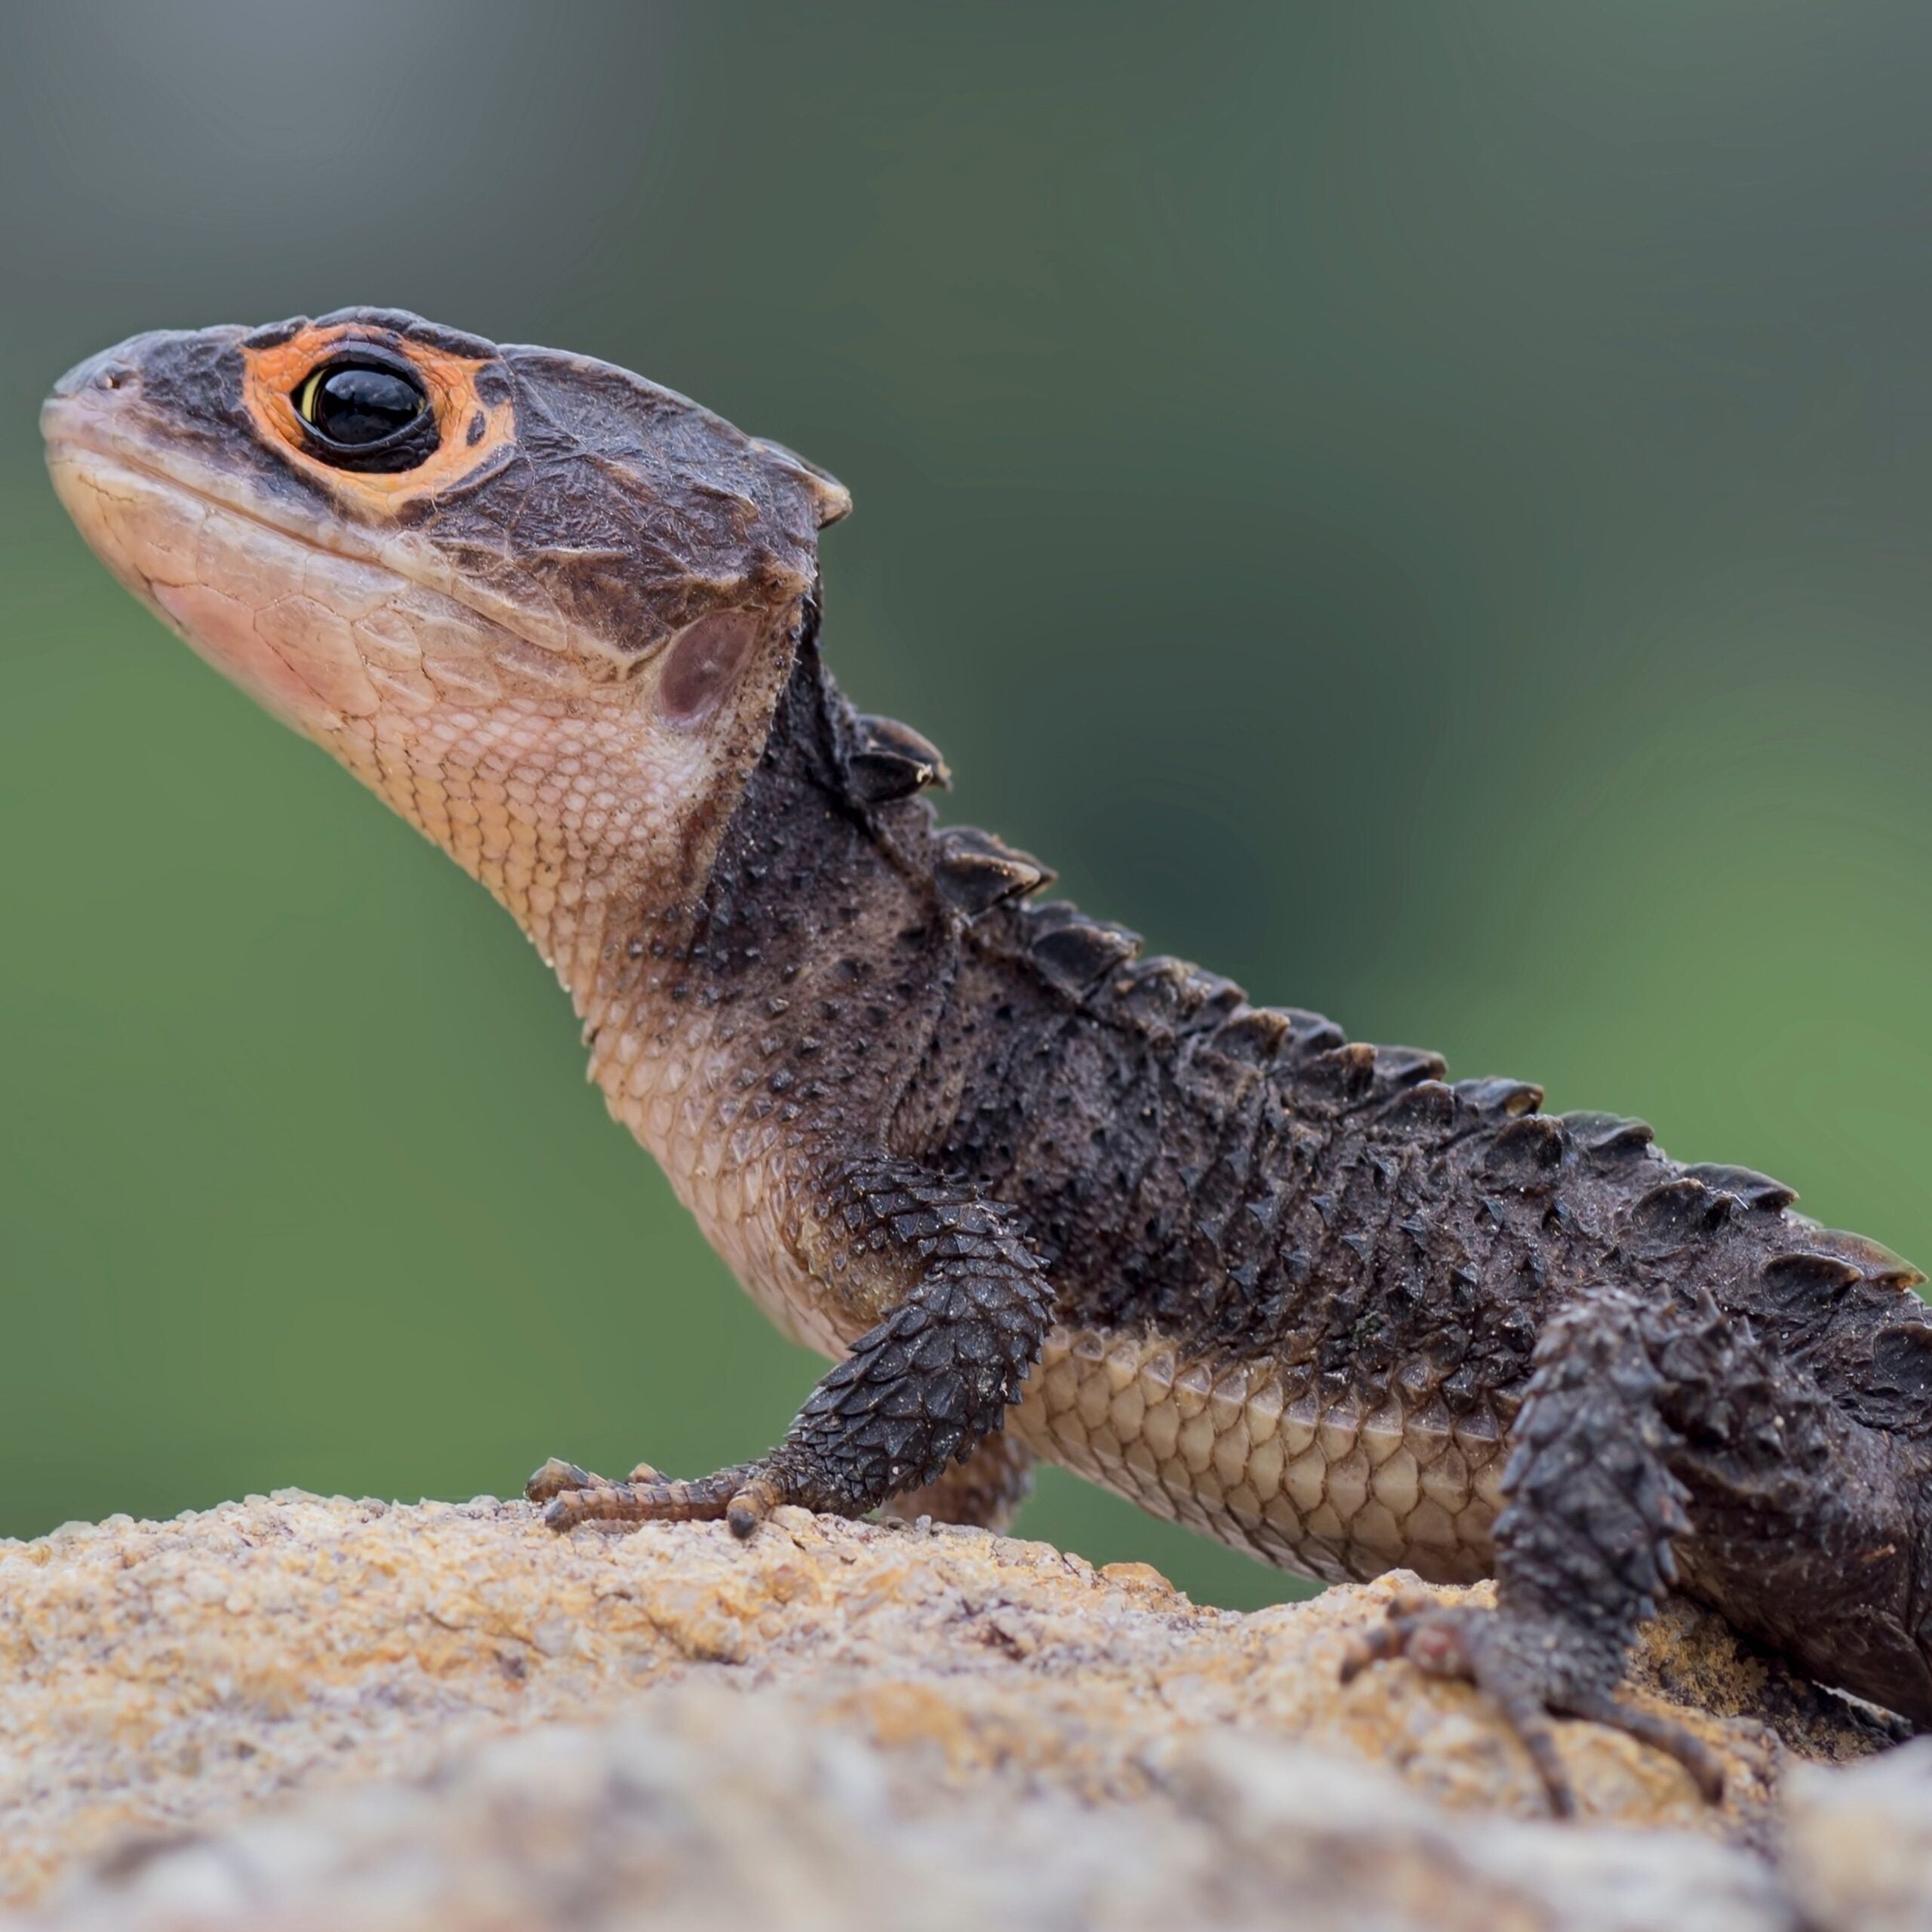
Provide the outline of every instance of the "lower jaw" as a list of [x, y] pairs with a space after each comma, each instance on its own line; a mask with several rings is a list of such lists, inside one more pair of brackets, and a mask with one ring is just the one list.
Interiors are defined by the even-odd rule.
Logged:
[[344, 618], [305, 590], [320, 571], [361, 580], [388, 574], [321, 551], [145, 472], [87, 450], [50, 448], [48, 465], [57, 492], [82, 535], [118, 579], [205, 660], [269, 712], [303, 734], [325, 739], [352, 715], [374, 713], [378, 703]]

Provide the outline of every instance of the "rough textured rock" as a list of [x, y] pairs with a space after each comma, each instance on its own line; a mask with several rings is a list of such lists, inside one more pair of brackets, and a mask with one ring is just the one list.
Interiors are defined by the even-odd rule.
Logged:
[[214, 1840], [123, 1857], [70, 1890], [56, 1921], [72, 1929], [276, 1927], [278, 1932], [472, 1932], [502, 1927], [904, 1928], [904, 1932], [983, 1932], [983, 1928], [1241, 1927], [1321, 1924], [1458, 1932], [1512, 1932], [1561, 1923], [1598, 1932], [1726, 1932], [1787, 1924], [1770, 1872], [1746, 1854], [1687, 1837], [1660, 1859], [1644, 1838], [1494, 1821], [1473, 1832], [1373, 1770], [1300, 1749], [1206, 1733], [1163, 1754], [1160, 1796], [1090, 1808], [1054, 1789], [1029, 1796], [997, 1778], [945, 1794], [905, 1777], [892, 1758], [814, 1722], [786, 1693], [756, 1702], [688, 1687], [672, 1691], [643, 1720], [546, 1727], [469, 1755], [441, 1777], [409, 1787], [338, 1792]]
[[1796, 1767], [1789, 1782], [1786, 1863], [1799, 1903], [1816, 1932], [1922, 1932], [1932, 1924], [1932, 1738], [1922, 1738], [1848, 1771], [1825, 1774], [1809, 1766]]
[[1654, 1633], [1629, 1692], [1689, 1718], [1727, 1757], [1731, 1795], [1711, 1811], [1673, 1763], [1597, 1726], [1566, 1725], [1562, 1743], [1592, 1827], [1552, 1826], [1525, 1757], [1474, 1693], [1391, 1666], [1343, 1687], [1336, 1673], [1348, 1633], [1382, 1614], [1392, 1582], [1247, 1615], [1195, 1607], [1143, 1565], [1092, 1567], [1048, 1547], [968, 1531], [841, 1523], [786, 1510], [746, 1547], [712, 1524], [553, 1539], [521, 1503], [388, 1506], [288, 1493], [156, 1524], [118, 1518], [0, 1549], [0, 1888], [38, 1924], [168, 1927], [779, 1925], [1257, 1925], [1329, 1911], [1363, 1926], [1790, 1927], [1803, 1907], [1820, 1925], [1922, 1924], [1932, 1905], [1924, 1829], [1932, 1761], [1907, 1751], [1838, 1771], [1792, 1762], [1866, 1756], [1884, 1736], [1875, 1722], [1739, 1650], [1720, 1625], [1684, 1611]]

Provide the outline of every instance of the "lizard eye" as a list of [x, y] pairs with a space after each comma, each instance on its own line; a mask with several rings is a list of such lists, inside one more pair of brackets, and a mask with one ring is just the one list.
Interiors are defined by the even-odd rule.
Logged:
[[291, 395], [296, 413], [311, 432], [315, 453], [340, 468], [389, 471], [413, 469], [435, 449], [438, 440], [433, 414], [421, 381], [406, 364], [363, 354], [325, 361], [303, 379]]

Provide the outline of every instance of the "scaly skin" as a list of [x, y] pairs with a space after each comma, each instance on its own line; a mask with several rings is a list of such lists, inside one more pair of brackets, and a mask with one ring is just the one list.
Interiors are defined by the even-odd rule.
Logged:
[[[621, 371], [543, 350], [503, 349], [386, 311], [346, 311], [318, 323], [137, 337], [64, 378], [44, 417], [56, 487], [103, 558], [205, 657], [360, 777], [488, 887], [521, 923], [573, 998], [610, 1108], [658, 1159], [711, 1240], [777, 1322], [836, 1363], [769, 1455], [690, 1483], [641, 1467], [621, 1483], [552, 1462], [530, 1484], [555, 1525], [723, 1515], [744, 1535], [778, 1502], [1003, 1521], [1040, 1455], [1278, 1564], [1331, 1579], [1407, 1566], [1441, 1581], [1498, 1574], [1497, 1612], [1406, 1607], [1349, 1668], [1396, 1654], [1493, 1691], [1566, 1806], [1549, 1713], [1615, 1721], [1678, 1755], [1715, 1795], [1715, 1768], [1693, 1742], [1614, 1700], [1633, 1628], [1674, 1583], [1821, 1678], [1932, 1722], [1932, 1322], [1896, 1257], [1792, 1214], [1789, 1190], [1744, 1169], [1678, 1167], [1634, 1121], [1542, 1113], [1537, 1088], [1506, 1079], [1447, 1083], [1434, 1055], [1352, 1045], [1318, 1015], [1272, 1010], [1063, 904], [1028, 903], [1045, 869], [980, 832], [938, 829], [920, 793], [945, 768], [918, 734], [851, 711], [820, 662], [815, 531], [848, 506], [839, 487], [798, 460]], [[303, 412], [345, 360], [401, 371], [423, 409], [369, 448], [332, 440]]]

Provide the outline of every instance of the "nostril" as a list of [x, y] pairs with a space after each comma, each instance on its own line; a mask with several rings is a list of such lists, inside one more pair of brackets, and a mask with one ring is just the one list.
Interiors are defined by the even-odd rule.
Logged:
[[137, 394], [145, 387], [144, 371], [152, 337], [137, 337], [115, 345], [82, 360], [63, 372], [53, 385], [48, 400], [52, 403], [75, 402], [85, 405], [89, 397], [104, 408], [118, 409], [119, 401], [109, 403], [106, 398], [116, 392]]

